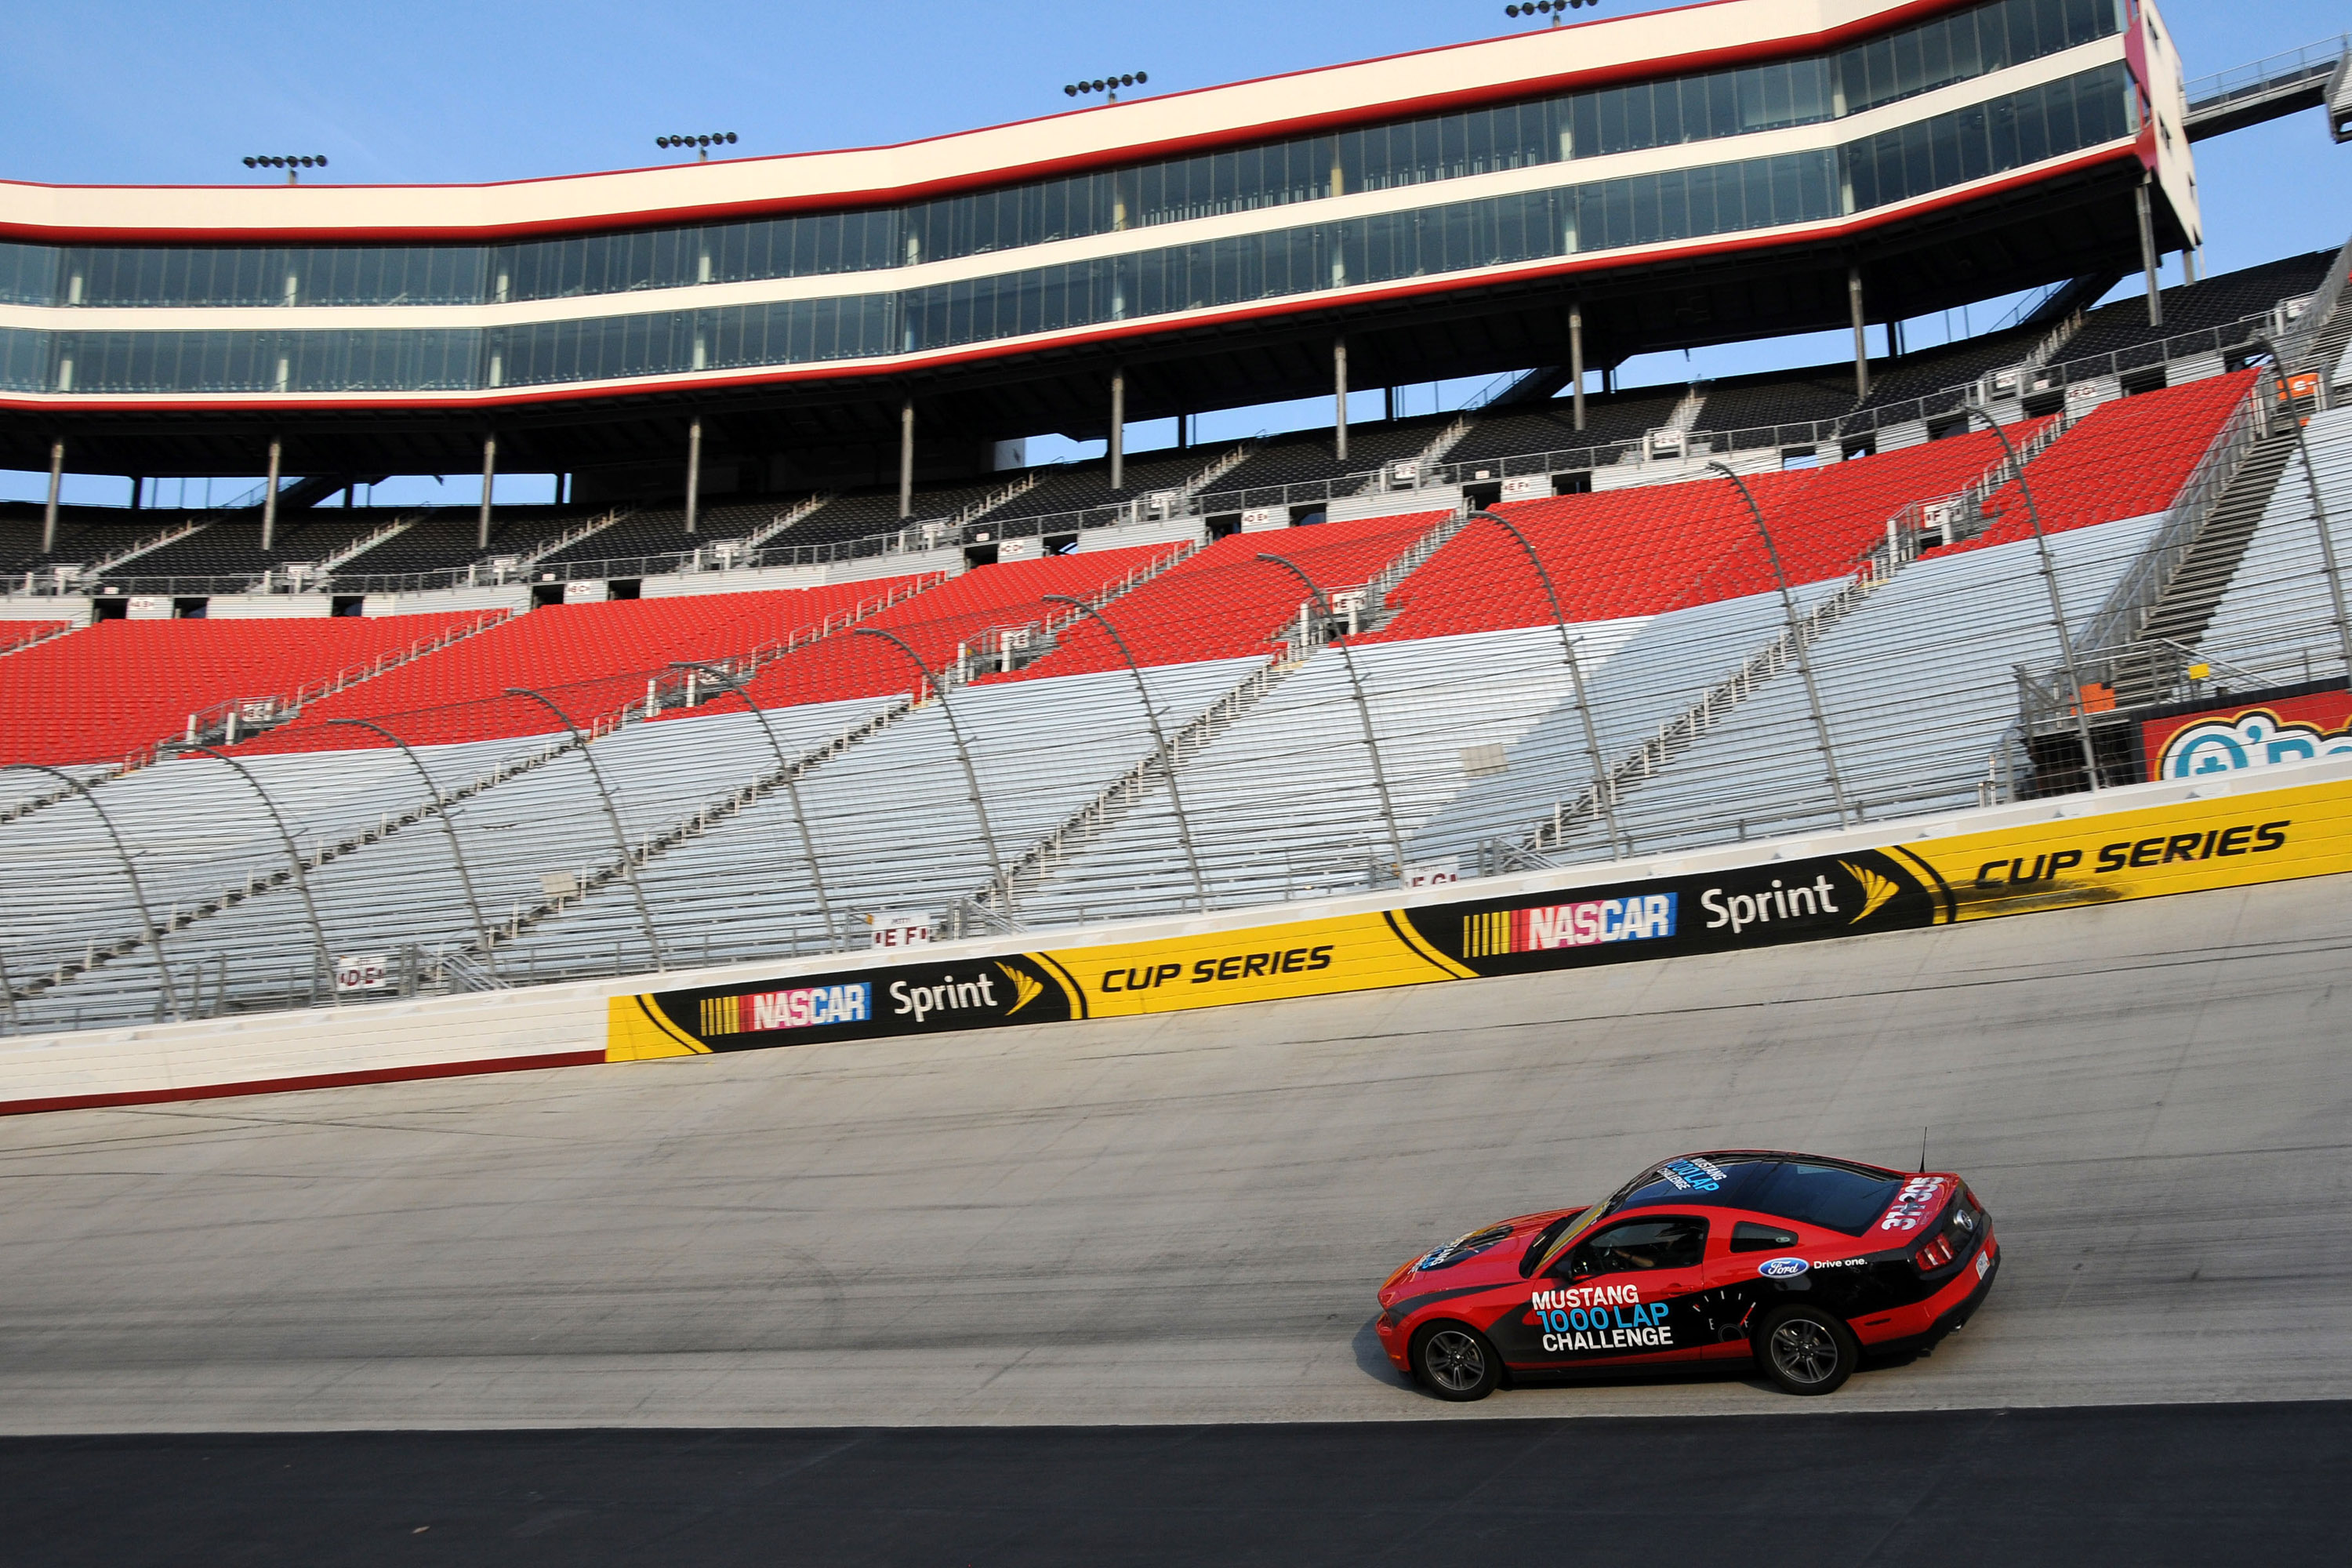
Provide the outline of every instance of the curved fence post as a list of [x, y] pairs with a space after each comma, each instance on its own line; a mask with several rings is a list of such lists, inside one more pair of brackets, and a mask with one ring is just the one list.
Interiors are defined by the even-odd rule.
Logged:
[[969, 795], [978, 821], [994, 884], [1004, 888], [1008, 909], [1014, 903], [1014, 892], [1003, 871], [971, 756], [942, 681], [906, 640], [886, 628], [861, 626], [853, 628], [853, 635], [883, 638], [897, 647], [916, 668], [927, 686], [938, 696], [967, 780]]
[[[1395, 812], [1362, 683], [1346, 638], [1336, 639], [1351, 688], [1392, 853], [1395, 873], [1401, 884], [1404, 878], [1404, 855]], [[1328, 598], [1305, 570], [1283, 555], [1263, 551], [1256, 555], [1259, 560], [1280, 565], [1297, 576], [1307, 586], [1312, 602], [1321, 605], [1325, 616], [1330, 615]]]
[[534, 689], [518, 687], [505, 689], [505, 695], [527, 697], [541, 704], [562, 722], [573, 738], [591, 773], [620, 856], [620, 868], [631, 889], [656, 971], [666, 968], [657, 931], [636, 873], [634, 858], [609, 790], [582, 731], [564, 710], [544, 694]]
[[[38, 771], [66, 782], [89, 806], [100, 821], [116, 851], [142, 921], [142, 934], [154, 953], [169, 1011], [175, 1022], [186, 1016], [181, 1007], [163, 949], [163, 935], [153, 921], [131, 855], [109, 815], [83, 782], [58, 768], [39, 763], [21, 763], [7, 764], [7, 770]], [[14, 1017], [14, 988], [8, 994], [10, 1016]]]
[[809, 820], [797, 784], [797, 768], [787, 757], [780, 739], [763, 710], [751, 700], [741, 679], [720, 665], [691, 661], [673, 661], [672, 668], [693, 670], [714, 680], [737, 697], [758, 721], [772, 749], [793, 810], [819, 906], [820, 916], [828, 942], [838, 941], [841, 933], [835, 924]]
[[1603, 815], [1610, 835], [1612, 856], [1622, 856], [1624, 847], [1615, 812], [1614, 791], [1606, 776], [1606, 769], [1579, 660], [1564, 618], [1552, 577], [1529, 540], [1517, 525], [1489, 510], [1477, 509], [1469, 515], [1501, 526], [1519, 546], [1541, 583], [1559, 636], [1591, 766], [1595, 804]]
[[1177, 818], [1179, 837], [1194, 889], [1196, 908], [1205, 913], [1207, 907], [1205, 882], [1177, 777], [1180, 761], [1166, 738], [1139, 667], [1130, 649], [1114, 624], [1098, 608], [1071, 595], [1052, 594], [1043, 595], [1045, 601], [1067, 605], [1101, 625], [1119, 651], [1130, 673], [1157, 752], [1167, 757], [1168, 784]]
[[2025, 472], [2026, 466], [1994, 415], [1975, 402], [1963, 402], [1963, 412], [1981, 418], [1995, 434], [2017, 471], [2017, 480], [2033, 531], [2040, 564], [2070, 689], [2088, 787], [2094, 793], [2103, 787], [2088, 717], [2084, 687], [2075, 655], [2071, 629], [2064, 615], [2054, 562]]
[[420, 759], [404, 741], [382, 724], [365, 719], [345, 718], [326, 721], [326, 724], [360, 727], [383, 737], [401, 752], [427, 787], [434, 812], [446, 838], [452, 857], [487, 963], [495, 974], [496, 962], [494, 946], [458, 837], [446, 808], [447, 799]]
[[[2296, 442], [2315, 515], [2325, 573], [2347, 679], [2352, 679], [2352, 618], [2347, 618], [2347, 605], [2329, 523], [2324, 507], [2302, 419], [2288, 406], [2287, 414]], [[2278, 352], [2269, 339], [2258, 336], [2252, 342], [2271, 354], [2270, 373], [2283, 400], [2285, 389]]]
[[1757, 501], [1740, 477], [1725, 464], [1712, 460], [1706, 466], [1723, 474], [1735, 487], [1748, 510], [1769, 558], [1774, 572], [1796, 663], [1803, 681], [1832, 797], [1842, 827], [1848, 824], [1849, 814], [1826, 719], [1794, 601], [1776, 543]]
[[183, 754], [196, 753], [210, 756], [231, 767], [261, 801], [281, 839], [316, 944], [319, 963], [326, 975], [331, 998], [339, 1005], [340, 998], [334, 988], [333, 959], [309, 885], [299, 849], [273, 798], [244, 763], [208, 745], [182, 747]]

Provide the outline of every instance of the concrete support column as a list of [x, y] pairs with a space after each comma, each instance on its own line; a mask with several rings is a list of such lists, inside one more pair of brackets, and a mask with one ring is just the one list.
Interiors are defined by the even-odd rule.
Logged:
[[902, 401], [899, 478], [898, 514], [902, 521], [911, 516], [914, 460], [915, 410], [910, 397]]
[[1333, 346], [1333, 360], [1335, 395], [1335, 456], [1343, 463], [1348, 458], [1348, 379], [1347, 349], [1344, 338], [1336, 338]]
[[1572, 395], [1573, 426], [1578, 432], [1586, 429], [1584, 348], [1582, 310], [1580, 300], [1569, 306], [1570, 363]]
[[272, 549], [282, 462], [282, 440], [273, 435], [268, 448], [268, 468], [262, 516], [261, 547], [265, 552]]
[[1123, 489], [1125, 402], [1125, 372], [1120, 368], [1113, 371], [1110, 385], [1110, 408], [1108, 443], [1109, 483], [1113, 490]]
[[2194, 247], [2184, 249], [2181, 254], [2185, 284], [2193, 285], [2199, 281], [2198, 252]]
[[690, 536], [697, 532], [698, 518], [698, 483], [702, 440], [702, 422], [698, 415], [690, 419], [688, 435], [688, 456], [685, 491], [684, 531]]
[[1856, 392], [1857, 401], [1867, 397], [1870, 387], [1863, 286], [1858, 266], [1850, 266], [1848, 279], [1851, 325], [1853, 338]]
[[2137, 223], [2146, 283], [2147, 302], [2149, 326], [2160, 326], [2164, 323], [2160, 292], [2159, 260], [2155, 243], [2148, 178], [2145, 174], [2135, 193]]
[[45, 555], [53, 552], [55, 548], [65, 448], [65, 442], [58, 437], [51, 442], [49, 472], [43, 521], [42, 551]]
[[483, 445], [482, 483], [478, 519], [478, 549], [486, 550], [489, 547], [491, 526], [492, 502], [496, 468], [497, 443], [495, 434], [485, 435]]

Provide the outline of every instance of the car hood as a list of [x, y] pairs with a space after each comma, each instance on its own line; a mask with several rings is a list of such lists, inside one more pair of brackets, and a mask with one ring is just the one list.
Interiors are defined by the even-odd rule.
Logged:
[[1530, 1241], [1554, 1222], [1583, 1213], [1588, 1205], [1522, 1215], [1486, 1225], [1403, 1263], [1383, 1282], [1379, 1293], [1383, 1305], [1405, 1296], [1479, 1289], [1516, 1281]]

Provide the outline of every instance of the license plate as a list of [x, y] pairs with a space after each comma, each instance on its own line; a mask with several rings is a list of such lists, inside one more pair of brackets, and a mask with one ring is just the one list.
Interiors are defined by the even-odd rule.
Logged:
[[1975, 1271], [1979, 1279], [1983, 1278], [1988, 1272], [1990, 1268], [1990, 1258], [1987, 1253], [1979, 1252], [1975, 1263]]

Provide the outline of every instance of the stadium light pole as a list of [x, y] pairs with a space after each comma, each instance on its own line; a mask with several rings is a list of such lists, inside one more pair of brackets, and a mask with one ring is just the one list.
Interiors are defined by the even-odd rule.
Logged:
[[447, 810], [447, 798], [416, 753], [402, 738], [377, 721], [357, 718], [343, 718], [326, 721], [328, 726], [361, 727], [383, 738], [399, 750], [426, 786], [434, 811], [446, 837], [477, 933], [477, 938], [493, 975], [496, 972], [495, 950], [460, 842]]
[[[1395, 812], [1361, 679], [1346, 637], [1336, 639], [1350, 685], [1394, 859], [1394, 870], [1401, 884], [1404, 879], [1403, 851]], [[1308, 591], [1311, 603], [1319, 604], [1327, 616], [1330, 613], [1328, 597], [1301, 566], [1283, 555], [1261, 551], [1256, 559], [1281, 566], [1297, 577]]]
[[1069, 595], [1049, 594], [1043, 596], [1045, 601], [1066, 605], [1099, 624], [1116, 645], [1131, 675], [1157, 752], [1167, 757], [1167, 774], [1171, 801], [1177, 816], [1179, 837], [1194, 889], [1196, 908], [1206, 912], [1205, 883], [1178, 781], [1180, 761], [1166, 738], [1136, 658], [1114, 623], [1097, 607]]
[[1533, 0], [1533, 4], [1508, 4], [1505, 8], [1507, 16], [1517, 17], [1549, 14], [1551, 27], [1559, 27], [1562, 17], [1569, 10], [1583, 8], [1588, 4], [1597, 6], [1601, 0]]
[[[7, 763], [5, 771], [37, 771], [63, 781], [84, 800], [100, 820], [117, 853], [142, 922], [142, 934], [153, 952], [164, 990], [166, 1005], [174, 1022], [184, 1018], [164, 952], [162, 933], [154, 923], [133, 858], [111, 817], [82, 781], [57, 767], [33, 763]], [[12, 1016], [14, 1009], [14, 987], [10, 987], [9, 1001]]]
[[1488, 510], [1479, 509], [1469, 515], [1499, 526], [1515, 541], [1539, 579], [1559, 636], [1591, 766], [1594, 798], [1605, 819], [1611, 839], [1612, 858], [1622, 854], [1624, 847], [1614, 807], [1613, 789], [1607, 779], [1605, 765], [1580, 668], [1550, 574], [1528, 539], [1515, 523]]
[[661, 150], [695, 148], [698, 162], [707, 162], [710, 147], [733, 145], [739, 139], [734, 132], [708, 134], [663, 136], [656, 138], [655, 145]]
[[299, 170], [306, 168], [324, 168], [329, 163], [325, 155], [278, 156], [273, 155], [246, 156], [242, 161], [247, 169], [268, 168], [287, 170], [287, 184], [299, 184]]
[[2053, 621], [2070, 689], [2089, 790], [2095, 793], [2102, 788], [2093, 737], [2085, 707], [2085, 691], [2063, 602], [2053, 555], [2025, 471], [2026, 466], [1995, 416], [1977, 402], [1964, 402], [1963, 412], [1981, 418], [1996, 436], [2016, 471], [2017, 482], [2027, 509], [2036, 544], [2041, 573], [2043, 578]]
[[1116, 104], [1118, 91], [1123, 88], [1129, 88], [1148, 83], [1148, 72], [1137, 72], [1109, 75], [1100, 79], [1084, 79], [1064, 86], [1065, 96], [1075, 98], [1100, 93], [1107, 94], [1108, 102]]
[[720, 665], [693, 661], [673, 661], [670, 668], [696, 672], [713, 680], [736, 696], [759, 723], [772, 751], [792, 806], [819, 905], [820, 916], [829, 941], [840, 934], [833, 918], [828, 892], [810, 825], [797, 784], [798, 768], [787, 759], [783, 747], [764, 710], [752, 700], [740, 678]]
[[1768, 552], [1777, 582], [1794, 655], [1804, 686], [1833, 803], [1843, 827], [1848, 825], [1849, 812], [1838, 770], [1828, 724], [1788, 580], [1774, 540], [1759, 504], [1740, 476], [1719, 460], [1711, 460], [1706, 465], [1729, 479], [1747, 506]]
[[884, 639], [898, 648], [921, 675], [924, 684], [937, 695], [953, 739], [967, 783], [969, 795], [979, 824], [994, 885], [1003, 887], [1008, 909], [1015, 903], [1015, 895], [1003, 868], [970, 750], [946, 692], [946, 683], [933, 672], [914, 648], [900, 637], [887, 628], [859, 626], [853, 628], [853, 635]]
[[308, 882], [306, 871], [299, 847], [273, 798], [245, 763], [207, 744], [180, 747], [182, 754], [195, 753], [209, 756], [231, 767], [261, 801], [280, 838], [314, 938], [319, 963], [327, 976], [331, 1004], [340, 1006], [340, 995], [334, 985], [332, 955]]
[[[2324, 566], [2347, 678], [2352, 680], [2352, 618], [2347, 618], [2346, 601], [2330, 527], [2321, 497], [2303, 422], [2290, 405], [2286, 413], [2295, 439], [2314, 510]], [[2274, 344], [2265, 336], [2256, 336], [2252, 342], [2269, 355], [2271, 375], [2283, 401], [2286, 391], [2281, 357]]]
[[542, 705], [560, 721], [572, 735], [592, 775], [619, 854], [621, 869], [631, 889], [657, 972], [667, 968], [657, 931], [635, 869], [635, 862], [609, 789], [591, 751], [587, 738], [568, 714], [542, 692], [528, 688], [513, 687], [505, 689], [505, 695], [528, 698]]

